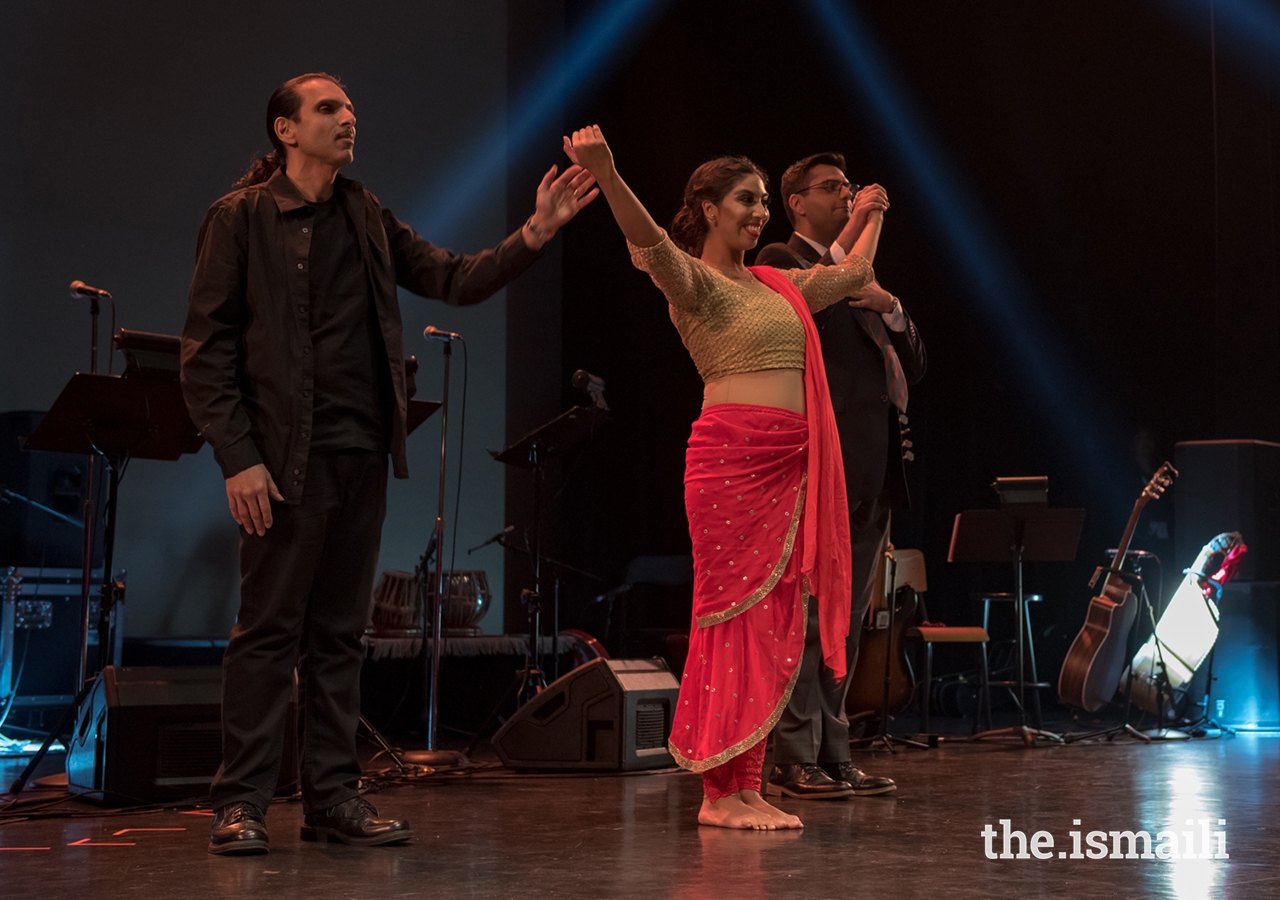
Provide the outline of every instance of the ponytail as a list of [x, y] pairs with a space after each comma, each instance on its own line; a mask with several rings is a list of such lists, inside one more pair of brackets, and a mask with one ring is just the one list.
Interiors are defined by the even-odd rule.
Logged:
[[700, 209], [696, 215], [688, 205], [683, 205], [676, 214], [669, 227], [670, 237], [679, 248], [692, 256], [700, 257], [708, 228], [706, 220]]
[[252, 161], [249, 168], [233, 185], [233, 189], [241, 189], [267, 181], [276, 170], [283, 167], [284, 161], [278, 151], [273, 150], [267, 154]]
[[274, 150], [254, 160], [247, 171], [234, 183], [233, 188], [240, 189], [267, 181], [277, 169], [284, 168], [287, 156], [285, 149], [275, 132], [275, 121], [281, 117], [297, 121], [302, 98], [297, 89], [304, 83], [315, 80], [327, 80], [344, 89], [344, 85], [334, 76], [324, 73], [316, 72], [301, 75], [286, 81], [275, 90], [269, 100], [266, 112], [266, 131]]

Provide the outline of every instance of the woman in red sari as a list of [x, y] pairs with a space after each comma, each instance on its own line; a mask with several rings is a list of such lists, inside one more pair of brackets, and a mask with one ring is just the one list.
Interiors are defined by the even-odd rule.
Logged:
[[744, 157], [725, 157], [703, 164], [692, 176], [668, 238], [619, 176], [601, 130], [594, 125], [565, 138], [565, 153], [593, 174], [628, 242], [634, 264], [649, 274], [668, 299], [670, 315], [705, 382], [703, 412], [693, 426], [686, 457], [685, 496], [695, 562], [694, 620], [669, 747], [680, 766], [703, 774], [705, 795], [699, 815], [700, 824], [753, 829], [798, 828], [802, 822], [767, 803], [760, 794], [765, 739], [788, 702], [803, 651], [808, 603], [818, 602], [824, 661], [837, 678], [845, 676], [844, 642], [851, 622], [848, 514], [839, 446], [812, 312], [850, 296], [869, 297], [881, 290], [863, 253], [878, 241], [878, 223], [857, 234], [851, 225], [837, 240], [849, 253], [839, 265], [787, 271], [745, 266], [744, 254], [755, 246], [769, 216], [766, 177]]

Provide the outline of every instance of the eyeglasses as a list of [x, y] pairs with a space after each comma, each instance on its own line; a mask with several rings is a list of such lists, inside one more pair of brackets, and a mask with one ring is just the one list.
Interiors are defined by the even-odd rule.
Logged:
[[860, 190], [861, 186], [844, 180], [836, 179], [831, 179], [810, 185], [793, 193], [802, 194], [808, 191], [817, 189], [829, 194], [837, 194], [842, 189], [846, 188], [853, 194]]

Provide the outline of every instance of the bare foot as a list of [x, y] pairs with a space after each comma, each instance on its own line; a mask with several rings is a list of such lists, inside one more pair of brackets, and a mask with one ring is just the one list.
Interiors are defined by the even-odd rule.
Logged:
[[786, 813], [767, 802], [758, 791], [742, 790], [738, 795], [747, 807], [770, 818], [779, 829], [800, 829], [804, 827], [802, 822], [797, 816]]
[[713, 802], [705, 796], [698, 817], [699, 824], [727, 828], [754, 830], [775, 830], [779, 827], [771, 817], [760, 811], [752, 808], [742, 801], [738, 795], [732, 795]]

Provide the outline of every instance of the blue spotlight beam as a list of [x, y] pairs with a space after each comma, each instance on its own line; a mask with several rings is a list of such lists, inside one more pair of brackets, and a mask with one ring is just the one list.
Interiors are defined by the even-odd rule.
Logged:
[[981, 213], [980, 205], [971, 198], [931, 132], [918, 115], [913, 101], [851, 4], [825, 0], [808, 0], [825, 37], [833, 46], [852, 93], [869, 110], [897, 156], [927, 202], [936, 225], [957, 266], [978, 299], [982, 301], [1001, 346], [1017, 363], [1018, 373], [1050, 407], [1060, 412], [1050, 418], [1062, 430], [1063, 445], [1081, 447], [1087, 474], [1115, 475], [1119, 470], [1114, 452], [1105, 449], [1096, 438], [1099, 427], [1034, 313], [1029, 293], [1015, 266], [1001, 249], [1002, 241]]
[[1221, 57], [1226, 62], [1242, 62], [1273, 89], [1280, 89], [1280, 11], [1274, 5], [1252, 0], [1151, 0], [1154, 6], [1179, 19], [1198, 36], [1204, 36], [1211, 22], [1216, 35], [1235, 52]]
[[[531, 82], [508, 105], [506, 116], [497, 116], [458, 159], [466, 161], [447, 168], [449, 175], [429, 189], [414, 214], [414, 226], [432, 239], [446, 239], [472, 211], [488, 205], [499, 194], [508, 159], [521, 154], [547, 121], [588, 90], [600, 84], [602, 71], [625, 58], [624, 49], [634, 48], [667, 0], [601, 0], [591, 16], [568, 37], [561, 52], [546, 61]], [[529, 185], [531, 202], [535, 185]]]

